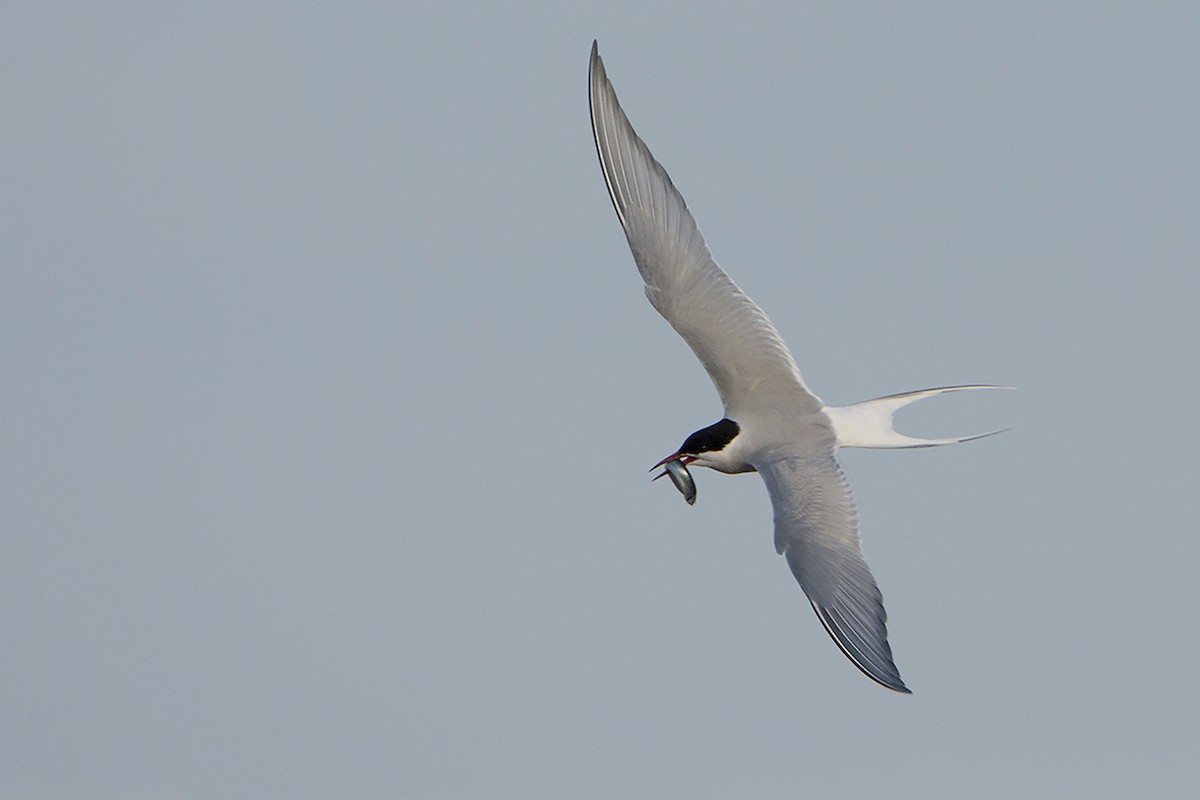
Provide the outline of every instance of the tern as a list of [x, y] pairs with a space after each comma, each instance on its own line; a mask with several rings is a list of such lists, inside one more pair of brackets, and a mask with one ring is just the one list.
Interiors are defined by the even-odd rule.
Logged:
[[787, 562], [828, 634], [854, 665], [874, 681], [897, 692], [910, 693], [893, 662], [881, 594], [864, 558], [850, 486], [835, 456], [840, 447], [917, 448], [964, 442], [1001, 432], [937, 439], [912, 438], [894, 430], [893, 412], [918, 400], [949, 392], [1002, 387], [987, 385], [949, 386], [886, 396], [844, 407], [826, 406], [806, 385], [790, 351], [764, 312], [718, 267], [680, 193], [633, 128], [618, 101], [594, 42], [590, 56], [589, 90], [592, 125], [599, 160], [610, 197], [643, 280], [649, 302], [685, 340], [709, 374], [724, 407], [725, 418], [688, 436], [678, 451], [659, 462], [691, 504], [696, 494], [686, 466], [702, 466], [727, 474], [757, 472], [764, 481], [773, 506], [775, 547]]

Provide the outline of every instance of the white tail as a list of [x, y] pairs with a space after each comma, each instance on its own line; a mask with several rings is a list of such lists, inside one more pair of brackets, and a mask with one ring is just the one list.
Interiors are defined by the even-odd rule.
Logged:
[[965, 385], [929, 389], [886, 396], [843, 407], [826, 406], [823, 410], [831, 421], [840, 447], [883, 448], [916, 448], [937, 446], [974, 440], [1002, 432], [1008, 428], [969, 436], [929, 439], [910, 437], [896, 432], [893, 423], [893, 414], [899, 409], [918, 400], [949, 392], [980, 389], [1011, 389], [1012, 387], [985, 385]]

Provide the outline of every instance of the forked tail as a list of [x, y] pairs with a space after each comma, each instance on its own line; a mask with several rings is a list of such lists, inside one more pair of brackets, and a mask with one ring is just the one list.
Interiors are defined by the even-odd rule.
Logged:
[[1002, 432], [1008, 428], [968, 436], [928, 439], [911, 437], [897, 432], [893, 425], [893, 414], [899, 409], [918, 400], [949, 392], [980, 389], [1011, 389], [1012, 387], [988, 385], [963, 385], [928, 389], [886, 396], [843, 407], [825, 407], [824, 411], [831, 421], [840, 447], [883, 448], [922, 448], [963, 442], [981, 438]]

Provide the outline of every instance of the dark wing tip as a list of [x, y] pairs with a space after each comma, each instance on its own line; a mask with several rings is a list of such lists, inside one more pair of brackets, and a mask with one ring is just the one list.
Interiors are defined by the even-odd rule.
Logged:
[[885, 637], [880, 643], [874, 644], [852, 629], [835, 609], [822, 607], [810, 601], [822, 625], [844, 655], [865, 675], [886, 688], [904, 694], [912, 694], [901, 678], [899, 672], [892, 659], [890, 648]]

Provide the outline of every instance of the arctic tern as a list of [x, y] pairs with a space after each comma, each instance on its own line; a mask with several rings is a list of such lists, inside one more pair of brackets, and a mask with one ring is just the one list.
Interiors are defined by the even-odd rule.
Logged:
[[688, 436], [678, 451], [659, 462], [690, 504], [696, 495], [687, 465], [703, 466], [724, 473], [759, 472], [774, 508], [775, 548], [785, 558], [821, 622], [841, 651], [866, 675], [889, 689], [909, 694], [891, 655], [880, 591], [864, 559], [850, 487], [834, 455], [840, 447], [915, 448], [963, 442], [1000, 432], [939, 439], [914, 438], [895, 431], [892, 420], [894, 411], [915, 401], [948, 392], [999, 387], [986, 385], [949, 386], [887, 396], [844, 407], [826, 406], [805, 384], [789, 350], [767, 316], [715, 263], [688, 208], [666, 172], [635, 132], [619, 104], [594, 41], [589, 62], [590, 105], [594, 136], [603, 175], [651, 304], [688, 343], [712, 379], [724, 407], [725, 418]]

